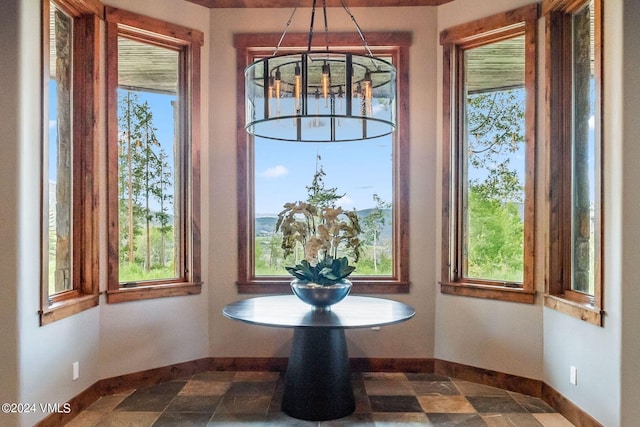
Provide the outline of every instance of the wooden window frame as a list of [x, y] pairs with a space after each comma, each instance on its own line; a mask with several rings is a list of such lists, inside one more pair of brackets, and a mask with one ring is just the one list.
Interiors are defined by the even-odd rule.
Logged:
[[[440, 32], [440, 42], [443, 47], [443, 177], [441, 293], [531, 304], [535, 302], [534, 262], [535, 231], [536, 99], [536, 60], [538, 5], [532, 4], [514, 10], [453, 27]], [[459, 57], [464, 50], [515, 36], [525, 35], [525, 89], [526, 93], [525, 120], [526, 155], [525, 178], [525, 196], [524, 275], [522, 287], [512, 287], [505, 283], [495, 281], [470, 279], [462, 277], [457, 266], [462, 258], [461, 247], [462, 214], [459, 201], [462, 188], [460, 173], [462, 157], [459, 153], [461, 138], [462, 73]]]
[[[394, 190], [393, 209], [393, 250], [394, 274], [390, 277], [379, 277], [353, 276], [349, 278], [353, 283], [352, 293], [388, 294], [409, 292], [409, 95], [409, 50], [412, 39], [411, 34], [406, 32], [367, 32], [367, 42], [374, 54], [392, 56], [397, 72], [397, 83], [398, 127], [393, 137], [394, 162], [393, 179]], [[236, 114], [237, 128], [238, 235], [238, 274], [237, 287], [239, 293], [290, 293], [290, 278], [285, 275], [274, 277], [257, 277], [254, 273], [254, 212], [253, 199], [254, 189], [252, 136], [248, 135], [244, 127], [245, 117], [245, 102], [244, 69], [257, 56], [271, 55], [281, 34], [252, 34], [234, 34], [234, 45], [236, 53], [237, 110]], [[328, 33], [329, 46], [343, 46], [350, 50], [361, 49], [362, 41], [356, 33]], [[304, 50], [308, 40], [308, 34], [287, 34], [281, 45], [282, 49]], [[313, 46], [323, 48], [325, 40], [313, 40]]]
[[[204, 41], [204, 34], [199, 31], [111, 7], [106, 7], [107, 83], [107, 126], [108, 130], [107, 161], [108, 276], [107, 283], [107, 302], [112, 303], [166, 297], [199, 294], [201, 289], [200, 183], [200, 49]], [[118, 141], [117, 89], [118, 85], [118, 54], [117, 41], [119, 33], [153, 44], [174, 49], [183, 52], [180, 68], [180, 85], [179, 104], [185, 106], [180, 119], [184, 126], [182, 139], [186, 145], [182, 162], [181, 190], [185, 196], [182, 202], [183, 223], [180, 249], [182, 274], [173, 280], [146, 281], [135, 287], [121, 287], [119, 280], [118, 239]]]
[[96, 172], [98, 162], [99, 124], [97, 119], [99, 110], [99, 57], [101, 46], [99, 34], [103, 8], [100, 2], [93, 0], [55, 0], [56, 5], [73, 19], [74, 27], [73, 33], [72, 110], [72, 198], [71, 219], [73, 224], [71, 239], [72, 254], [71, 259], [71, 289], [51, 296], [48, 289], [48, 208], [47, 196], [48, 192], [47, 177], [44, 173], [48, 151], [45, 136], [48, 120], [45, 115], [49, 89], [49, 19], [50, 7], [49, 0], [42, 0], [42, 30], [43, 34], [42, 63], [43, 98], [42, 107], [43, 127], [42, 172], [42, 234], [41, 298], [39, 314], [41, 326], [76, 314], [99, 304], [99, 224], [97, 212], [98, 200], [98, 178]]
[[604, 312], [603, 308], [602, 221], [602, 127], [602, 75], [602, 56], [603, 52], [602, 35], [602, 0], [594, 0], [595, 36], [595, 60], [594, 64], [595, 98], [596, 152], [601, 154], [596, 161], [595, 190], [595, 284], [593, 297], [572, 290], [572, 247], [571, 228], [572, 208], [571, 186], [572, 176], [571, 156], [572, 146], [572, 77], [571, 16], [587, 4], [589, 0], [546, 0], [541, 3], [546, 26], [545, 42], [546, 56], [546, 148], [549, 171], [547, 176], [548, 220], [547, 264], [548, 278], [545, 285], [545, 306], [602, 327]]

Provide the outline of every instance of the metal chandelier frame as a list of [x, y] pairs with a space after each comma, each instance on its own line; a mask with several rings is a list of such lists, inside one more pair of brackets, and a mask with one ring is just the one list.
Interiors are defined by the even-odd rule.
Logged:
[[278, 54], [280, 47], [299, 5], [299, 0], [289, 19], [272, 56], [255, 61], [245, 68], [245, 130], [258, 137], [276, 140], [300, 142], [341, 142], [373, 139], [393, 133], [397, 126], [396, 85], [396, 69], [391, 62], [373, 55], [358, 24], [343, 0], [341, 4], [354, 23], [368, 55], [360, 55], [350, 52], [330, 51], [328, 44], [328, 28], [326, 8], [326, 0], [322, 2], [324, 17], [326, 50], [311, 50], [317, 0], [313, 0], [307, 50], [303, 52]]

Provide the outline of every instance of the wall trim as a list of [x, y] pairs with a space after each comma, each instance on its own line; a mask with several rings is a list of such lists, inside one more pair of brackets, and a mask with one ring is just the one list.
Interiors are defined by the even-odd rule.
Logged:
[[504, 373], [457, 363], [436, 359], [434, 363], [434, 373], [440, 375], [500, 388], [510, 391], [525, 394], [539, 398], [542, 398], [542, 381]]
[[[576, 426], [585, 427], [604, 427], [598, 421], [550, 386], [542, 381], [438, 359], [426, 358], [350, 358], [351, 369], [355, 372], [397, 372], [432, 373], [530, 395], [542, 399]], [[191, 376], [208, 371], [265, 371], [282, 372], [286, 371], [287, 357], [272, 358], [232, 357], [225, 358], [209, 357], [104, 379], [98, 381], [68, 401], [72, 411], [68, 414], [53, 413], [37, 423], [34, 427], [56, 427], [67, 423], [101, 397], [133, 389]]]
[[542, 394], [541, 398], [557, 411], [570, 421], [576, 426], [595, 427], [603, 427], [603, 425], [597, 421], [587, 413], [546, 383], [542, 383]]

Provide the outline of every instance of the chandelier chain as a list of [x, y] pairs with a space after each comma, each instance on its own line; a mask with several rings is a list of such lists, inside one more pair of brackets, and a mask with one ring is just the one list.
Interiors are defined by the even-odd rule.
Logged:
[[326, 0], [323, 0], [323, 4], [324, 22], [325, 36], [325, 40], [326, 50], [329, 51], [329, 42], [328, 27], [328, 23], [326, 5]]
[[[353, 22], [359, 36], [368, 55], [373, 57], [373, 54], [357, 21], [344, 0], [340, 0], [343, 8]], [[301, 0], [298, 0], [288, 20], [277, 44], [273, 53], [273, 57], [278, 53], [282, 43], [292, 22], [296, 12], [300, 4]], [[307, 51], [311, 51], [311, 46], [312, 42], [315, 16], [316, 0], [313, 0], [311, 19], [308, 41]], [[323, 0], [324, 27], [325, 33], [325, 42], [326, 50], [329, 50], [328, 22], [326, 6], [326, 0]]]
[[316, 0], [313, 0], [311, 16], [311, 19], [309, 31], [308, 42], [307, 51], [311, 51], [312, 40], [313, 36], [314, 24], [315, 18], [316, 4]]
[[278, 53], [279, 49], [288, 30], [292, 22], [294, 16], [300, 4], [300, 0], [298, 0], [287, 22], [284, 30], [279, 40], [272, 56], [274, 56]]
[[353, 22], [360, 37], [367, 52], [369, 56], [373, 56], [373, 54], [370, 48], [369, 47], [364, 35], [360, 27], [355, 18], [349, 9], [344, 0], [341, 0], [341, 3], [345, 11], [350, 17]]

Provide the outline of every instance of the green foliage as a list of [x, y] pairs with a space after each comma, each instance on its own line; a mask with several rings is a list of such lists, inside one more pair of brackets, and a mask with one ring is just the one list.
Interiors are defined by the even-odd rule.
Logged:
[[372, 246], [365, 246], [365, 250], [362, 257], [360, 259], [357, 264], [357, 271], [359, 276], [387, 276], [392, 275], [393, 271], [392, 259], [390, 255], [392, 253], [390, 245], [390, 241], [383, 246], [378, 246], [374, 263], [373, 250]]
[[473, 167], [480, 168], [486, 168], [496, 161], [496, 156], [508, 153], [514, 153], [519, 149], [519, 145], [524, 142], [524, 117], [525, 111], [523, 101], [519, 97], [520, 90], [504, 90], [470, 95], [467, 100], [467, 120], [468, 126], [470, 162]]
[[300, 263], [293, 267], [285, 267], [290, 274], [300, 280], [311, 283], [315, 283], [321, 285], [326, 286], [335, 284], [347, 277], [355, 270], [355, 267], [349, 265], [347, 257], [335, 259], [329, 256], [326, 256], [313, 265], [306, 260], [302, 260]]
[[472, 186], [469, 193], [468, 233], [467, 276], [474, 278], [490, 279], [513, 282], [521, 282], [523, 266], [524, 227], [516, 203], [504, 203], [497, 199], [488, 198], [478, 187]]
[[129, 282], [138, 282], [148, 280], [153, 280], [171, 278], [176, 276], [173, 266], [155, 267], [148, 270], [144, 269], [141, 264], [130, 264], [128, 263], [121, 266], [119, 270], [119, 281], [124, 283]]
[[517, 171], [511, 163], [513, 156], [525, 142], [524, 119], [525, 109], [522, 89], [516, 89], [468, 95], [467, 101], [467, 173], [473, 176], [474, 171], [482, 171], [479, 178], [470, 179], [467, 189], [468, 204], [465, 218], [466, 222], [465, 235], [466, 277], [511, 282], [523, 282], [524, 247], [524, 223], [518, 208], [524, 201], [524, 188]]
[[[258, 276], [281, 276], [285, 270], [285, 266], [296, 264], [301, 257], [293, 254], [284, 259], [279, 245], [281, 240], [280, 235], [274, 234], [271, 236], [256, 236], [255, 241], [255, 274]], [[391, 255], [391, 242], [387, 239], [379, 242], [377, 249], [377, 271], [374, 267], [372, 247], [364, 242], [361, 246], [360, 251], [360, 257], [357, 263], [351, 263], [357, 267], [357, 276], [387, 276], [391, 275], [393, 271]]]
[[472, 183], [479, 186], [479, 190], [484, 192], [486, 197], [500, 199], [506, 201], [515, 201], [522, 202], [524, 198], [522, 188], [517, 171], [513, 170], [510, 161], [510, 156], [518, 151], [521, 145], [525, 143], [524, 118], [525, 111], [523, 101], [519, 96], [520, 90], [506, 90], [470, 95], [467, 100], [468, 140], [468, 157], [469, 167], [478, 170], [483, 170], [487, 172], [487, 178], [480, 182], [476, 180]]
[[[171, 223], [171, 215], [173, 207], [173, 168], [168, 161], [169, 155], [164, 152], [156, 135], [156, 129], [153, 123], [153, 113], [148, 102], [140, 102], [138, 94], [127, 90], [119, 96], [118, 181], [119, 213], [119, 237], [120, 271], [126, 271], [126, 264], [143, 264], [145, 272], [150, 272], [154, 264], [159, 264], [161, 269], [174, 261], [169, 249], [174, 247], [173, 227]], [[153, 239], [153, 235], [159, 233], [159, 239]], [[154, 210], [151, 206], [160, 206]], [[121, 273], [120, 280], [125, 280]]]
[[318, 154], [316, 157], [316, 171], [312, 179], [312, 184], [306, 187], [308, 194], [307, 203], [320, 210], [324, 208], [334, 208], [337, 201], [345, 195], [344, 193], [340, 195], [336, 192], [338, 191], [336, 187], [329, 188], [325, 188], [324, 179], [326, 175], [320, 162], [322, 157]]
[[378, 270], [378, 249], [381, 232], [385, 225], [386, 219], [385, 210], [390, 209], [392, 204], [385, 202], [378, 196], [377, 192], [373, 194], [373, 199], [375, 203], [375, 208], [364, 219], [364, 241], [372, 247], [372, 251], [373, 269], [376, 274]]

